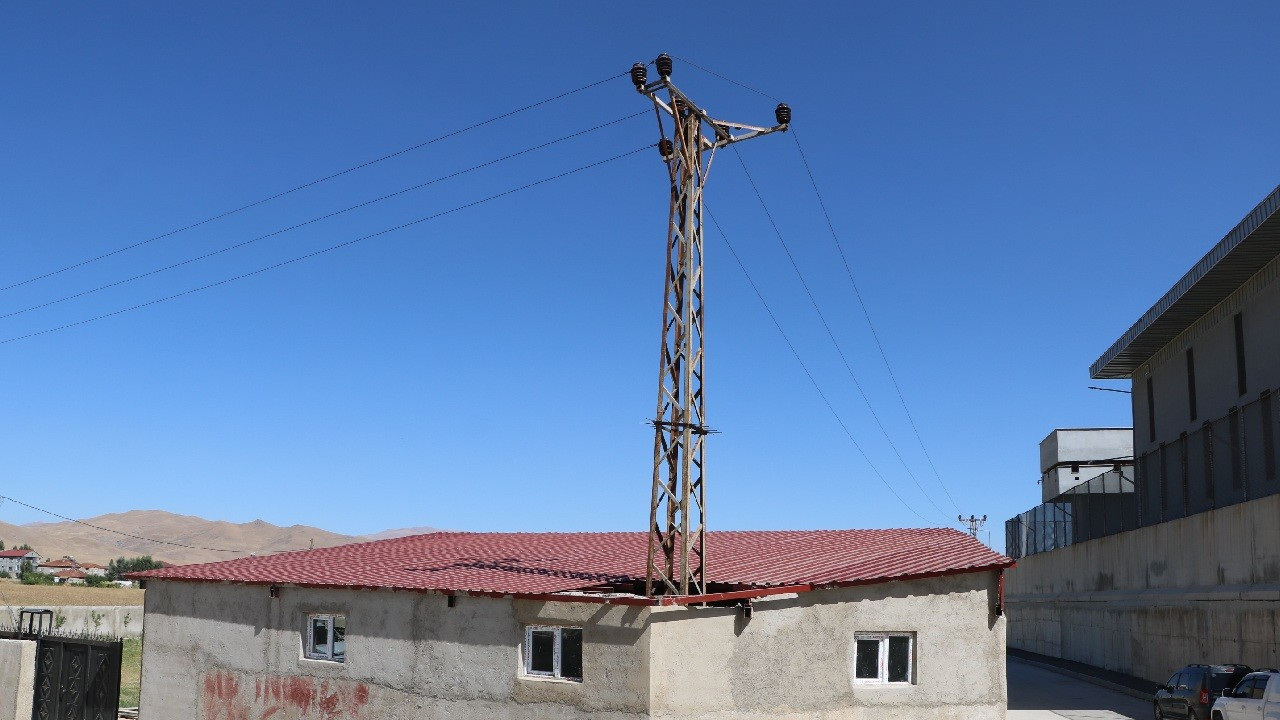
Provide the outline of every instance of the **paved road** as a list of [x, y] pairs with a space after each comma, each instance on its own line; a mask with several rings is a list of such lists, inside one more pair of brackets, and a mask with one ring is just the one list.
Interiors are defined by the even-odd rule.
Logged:
[[1009, 657], [1007, 661], [1008, 693], [1008, 720], [1131, 720], [1148, 720], [1153, 717], [1151, 704], [1137, 698], [1073, 678]]

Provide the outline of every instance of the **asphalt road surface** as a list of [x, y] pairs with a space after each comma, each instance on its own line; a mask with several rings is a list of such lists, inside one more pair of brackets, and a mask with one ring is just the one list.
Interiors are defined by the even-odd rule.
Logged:
[[1008, 695], [1008, 720], [1135, 720], [1149, 720], [1154, 716], [1151, 703], [1137, 698], [1070, 677], [1009, 657], [1007, 661]]

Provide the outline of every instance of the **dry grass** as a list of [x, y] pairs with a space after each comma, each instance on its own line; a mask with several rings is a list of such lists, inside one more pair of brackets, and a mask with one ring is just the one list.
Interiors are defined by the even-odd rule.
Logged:
[[0, 604], [6, 604], [15, 608], [27, 606], [91, 605], [104, 606], [127, 606], [142, 605], [145, 591], [137, 589], [52, 585], [25, 585], [12, 581], [0, 580]]
[[141, 668], [141, 657], [142, 647], [140, 638], [126, 638], [123, 642], [123, 651], [121, 665], [120, 694], [120, 708], [131, 707], [137, 707], [139, 703]]

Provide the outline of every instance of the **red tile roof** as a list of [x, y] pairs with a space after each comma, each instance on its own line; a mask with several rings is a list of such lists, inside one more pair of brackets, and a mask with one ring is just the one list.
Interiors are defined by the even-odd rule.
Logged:
[[[439, 532], [381, 541], [161, 569], [134, 574], [128, 577], [178, 580], [487, 593], [522, 596], [562, 593], [614, 582], [644, 581], [648, 536], [643, 533], [479, 533]], [[967, 534], [951, 529], [897, 529], [891, 530], [785, 531], [724, 531], [708, 533], [709, 584], [755, 588], [860, 584], [998, 569], [1011, 566], [1013, 561], [991, 550]]]
[[83, 579], [86, 577], [85, 573], [78, 570], [64, 570], [53, 573], [54, 578], [55, 577], [66, 579], [77, 579], [75, 578]]
[[0, 558], [23, 558], [35, 552], [31, 550], [19, 549], [12, 549], [10, 550], [0, 550]]

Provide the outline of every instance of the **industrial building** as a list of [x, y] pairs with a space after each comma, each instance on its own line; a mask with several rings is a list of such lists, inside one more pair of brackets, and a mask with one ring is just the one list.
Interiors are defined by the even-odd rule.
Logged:
[[1275, 395], [1280, 389], [1280, 191], [1279, 187], [1254, 208], [1091, 366], [1092, 378], [1132, 380], [1134, 466], [1131, 477], [1117, 466], [1117, 478], [1081, 503], [1064, 502], [1074, 489], [1006, 522], [1006, 552], [1019, 560], [1008, 579], [1009, 646], [1159, 681], [1188, 662], [1241, 662], [1257, 666], [1280, 666], [1276, 648], [1280, 632], [1280, 494], [1275, 439], [1279, 430]]
[[647, 533], [443, 533], [151, 571], [136, 576], [147, 581], [141, 703], [142, 717], [225, 719], [372, 718], [601, 719], [678, 718], [899, 718], [903, 720], [1005, 717], [1005, 622], [1001, 614], [1002, 574], [1012, 563], [966, 534], [949, 529], [707, 532], [707, 594], [652, 596], [645, 595]]

